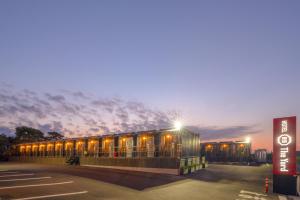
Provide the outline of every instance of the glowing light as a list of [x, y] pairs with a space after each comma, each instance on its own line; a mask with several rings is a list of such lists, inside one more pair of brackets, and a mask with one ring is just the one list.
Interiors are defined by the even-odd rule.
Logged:
[[250, 143], [251, 142], [251, 138], [250, 137], [246, 137], [245, 139], [245, 143]]
[[169, 139], [171, 136], [169, 135], [165, 136]]
[[125, 142], [126, 139], [125, 138], [121, 139]]
[[143, 140], [146, 140], [146, 137], [143, 137]]
[[174, 124], [175, 130], [181, 130], [182, 126], [182, 123], [179, 121], [175, 121]]
[[291, 136], [290, 136], [287, 134], [284, 134], [280, 135], [277, 139], [278, 144], [280, 144], [282, 146], [289, 146], [287, 145], [291, 144], [292, 140]]

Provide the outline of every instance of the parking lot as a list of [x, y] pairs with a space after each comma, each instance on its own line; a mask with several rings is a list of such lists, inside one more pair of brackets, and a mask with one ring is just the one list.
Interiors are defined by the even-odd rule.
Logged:
[[277, 199], [276, 195], [264, 194], [264, 177], [270, 175], [270, 166], [253, 167], [241, 166], [211, 165], [209, 168], [187, 176], [181, 176], [157, 174], [107, 169], [84, 167], [62, 166], [12, 163], [0, 164], [0, 195], [1, 199], [17, 199], [21, 200], [38, 199], [124, 199], [170, 199], [174, 200], [179, 199], [228, 199], [232, 200], [253, 199], [262, 200]]

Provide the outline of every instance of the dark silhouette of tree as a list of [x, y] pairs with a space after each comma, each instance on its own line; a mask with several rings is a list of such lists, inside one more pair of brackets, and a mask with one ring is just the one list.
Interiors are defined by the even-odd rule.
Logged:
[[0, 134], [0, 159], [1, 161], [6, 160], [8, 160], [9, 152], [9, 150], [13, 141], [13, 138], [9, 137], [4, 134]]
[[29, 127], [23, 126], [22, 127], [18, 127], [17, 126], [15, 135], [16, 135], [15, 139], [17, 143], [24, 142], [31, 142], [40, 141], [45, 139], [43, 132], [40, 131], [40, 130]]
[[46, 138], [50, 140], [58, 140], [63, 138], [65, 137], [61, 134], [57, 132], [48, 132], [48, 136]]

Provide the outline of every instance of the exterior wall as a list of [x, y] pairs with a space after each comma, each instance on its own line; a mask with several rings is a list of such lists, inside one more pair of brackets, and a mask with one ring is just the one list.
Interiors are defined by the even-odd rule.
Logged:
[[259, 150], [255, 150], [255, 161], [259, 163], [266, 163], [267, 161], [267, 150], [265, 149], [257, 149]]
[[87, 140], [88, 144], [87, 152], [89, 156], [97, 157], [99, 156], [98, 151], [99, 153], [99, 143], [100, 141], [95, 138], [91, 138]]
[[154, 143], [154, 136], [153, 134], [149, 134], [145, 133], [146, 134], [142, 134], [137, 137], [137, 155], [140, 157], [154, 157], [154, 150], [155, 152]]
[[[153, 168], [167, 168], [178, 169], [179, 165], [179, 163], [177, 159], [171, 158], [138, 158], [133, 159], [117, 158], [104, 158], [82, 157], [80, 160], [80, 164], [83, 165], [93, 165], [114, 166], [123, 166]], [[66, 158], [64, 157], [30, 157], [23, 156], [19, 157], [11, 157], [10, 160], [12, 161], [16, 161], [34, 163], [47, 164], [62, 165], [66, 165]]]
[[171, 166], [178, 166], [177, 162], [180, 158], [199, 157], [200, 153], [198, 149], [200, 148], [199, 141], [200, 143], [199, 135], [188, 131], [160, 130], [162, 131], [147, 131], [135, 133], [109, 135], [98, 137], [77, 138], [52, 141], [44, 141], [25, 144], [21, 144], [17, 146], [18, 151], [17, 156], [25, 161], [40, 162], [47, 163], [48, 158], [50, 163], [56, 163], [56, 157], [59, 164], [63, 158], [64, 161], [72, 156], [80, 156], [80, 163], [97, 163], [103, 165], [110, 165], [150, 167], [158, 166], [159, 167], [165, 166], [167, 168]]
[[185, 157], [200, 156], [200, 151], [201, 143], [199, 134], [193, 134], [193, 133], [186, 130], [183, 130], [178, 133], [178, 138], [179, 136], [180, 140], [179, 144], [181, 144], [181, 157]]
[[63, 155], [67, 156], [71, 156], [73, 155], [75, 151], [74, 146], [75, 148], [75, 141], [71, 141], [71, 140], [69, 141], [65, 141], [64, 144], [64, 153]]
[[118, 151], [118, 157], [125, 157], [129, 158], [133, 157], [133, 137], [131, 136], [123, 136], [119, 137], [119, 143], [118, 141], [119, 146], [117, 147], [119, 148]]
[[55, 156], [63, 156], [63, 150], [64, 152], [63, 147], [63, 142], [55, 142]]
[[104, 137], [102, 141], [102, 150], [100, 154], [101, 154], [101, 157], [113, 157], [114, 153], [114, 141], [113, 137], [109, 136], [110, 137]]
[[76, 155], [81, 156], [85, 155], [85, 141], [81, 139], [77, 140], [75, 142], [75, 149]]
[[54, 156], [55, 154], [54, 148], [55, 150], [54, 142], [48, 142], [46, 148], [47, 156]]
[[251, 143], [239, 142], [221, 142], [219, 143], [213, 142], [209, 143], [206, 143], [202, 144], [201, 150], [201, 154], [204, 155], [209, 162], [248, 162], [251, 156]]

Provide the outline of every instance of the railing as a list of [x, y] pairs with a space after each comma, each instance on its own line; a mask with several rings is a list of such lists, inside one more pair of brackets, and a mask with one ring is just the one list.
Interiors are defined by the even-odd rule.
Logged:
[[45, 151], [23, 152], [18, 152], [16, 156], [37, 157], [68, 157], [73, 155], [91, 157], [115, 158], [131, 158], [154, 157], [171, 157], [173, 158], [181, 156], [181, 149], [180, 145], [170, 147], [153, 146], [147, 147], [138, 147], [134, 146], [131, 148], [122, 148], [117, 147], [108, 149], [101, 149], [95, 148], [97, 149], [82, 150], [78, 151], [74, 149], [69, 150], [49, 151]]

